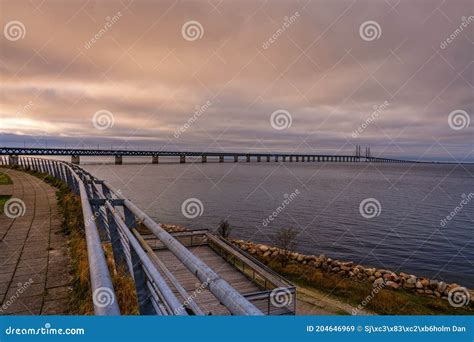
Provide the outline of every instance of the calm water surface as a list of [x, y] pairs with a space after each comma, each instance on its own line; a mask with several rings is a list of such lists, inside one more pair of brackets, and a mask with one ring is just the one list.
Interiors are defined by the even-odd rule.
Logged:
[[[89, 163], [84, 159], [84, 167], [98, 177], [109, 181], [158, 222], [179, 224], [195, 229], [215, 229], [221, 219], [227, 219], [233, 227], [233, 237], [271, 244], [276, 231], [284, 227], [293, 227], [299, 231], [297, 250], [309, 254], [325, 254], [330, 257], [398, 271], [402, 271], [474, 287], [474, 199], [462, 208], [444, 228], [439, 222], [459, 205], [465, 194], [474, 193], [474, 166], [393, 164], [297, 163], [215, 163], [161, 164], [157, 165], [147, 164], [102, 165]], [[181, 205], [187, 198], [197, 198], [202, 201], [204, 208], [203, 215], [189, 220], [181, 213]], [[361, 216], [358, 205], [366, 198], [376, 198], [381, 204], [380, 215], [370, 219]], [[298, 189], [299, 193], [269, 225], [262, 222], [281, 205], [285, 198]]]

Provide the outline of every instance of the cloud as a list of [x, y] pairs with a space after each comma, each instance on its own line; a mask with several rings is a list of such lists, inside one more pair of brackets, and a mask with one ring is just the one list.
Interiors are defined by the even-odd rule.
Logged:
[[[16, 41], [0, 40], [2, 90], [0, 97], [0, 132], [5, 143], [14, 144], [40, 136], [58, 136], [57, 143], [85, 141], [127, 143], [185, 148], [267, 149], [281, 151], [352, 151], [354, 143], [370, 144], [373, 149], [399, 156], [422, 156], [437, 158], [447, 155], [444, 147], [454, 147], [455, 158], [474, 160], [472, 144], [474, 124], [461, 131], [453, 131], [448, 124], [448, 114], [455, 109], [463, 109], [473, 116], [473, 22], [443, 50], [439, 45], [462, 24], [462, 18], [472, 15], [470, 1], [456, 0], [448, 4], [401, 2], [393, 8], [384, 3], [315, 1], [310, 3], [262, 2], [239, 1], [219, 4], [135, 1], [128, 3], [75, 1], [69, 7], [48, 0], [41, 4], [7, 1], [3, 3], [2, 26], [11, 20], [20, 20], [26, 27], [25, 39]], [[271, 112], [283, 108], [292, 114], [292, 127], [283, 131], [275, 131], [269, 123]], [[200, 21], [204, 29], [202, 38], [191, 42], [182, 38], [181, 27], [188, 20]], [[95, 112], [103, 109], [113, 112], [114, 126], [104, 131], [94, 129], [91, 120]], [[381, 27], [380, 39], [365, 41], [359, 35], [359, 25], [368, 20], [375, 20]], [[172, 135], [208, 100], [213, 104], [177, 139]], [[356, 139], [351, 134], [386, 100], [389, 104]], [[283, 27], [284, 31], [265, 49], [261, 45]], [[289, 25], [284, 25], [297, 11], [300, 16]]]

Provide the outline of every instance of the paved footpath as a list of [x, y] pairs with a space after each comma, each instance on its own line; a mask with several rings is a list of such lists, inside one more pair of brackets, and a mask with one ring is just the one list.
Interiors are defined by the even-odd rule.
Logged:
[[13, 181], [13, 185], [0, 185], [0, 194], [9, 195], [16, 199], [20, 199], [24, 204], [24, 215], [16, 218], [10, 218], [4, 213], [0, 215], [0, 315], [38, 315], [61, 314], [67, 313], [70, 290], [71, 277], [68, 272], [70, 263], [67, 255], [67, 240], [61, 232], [61, 216], [59, 212], [55, 193], [56, 189], [35, 177], [23, 172], [0, 168], [0, 172], [8, 174]]

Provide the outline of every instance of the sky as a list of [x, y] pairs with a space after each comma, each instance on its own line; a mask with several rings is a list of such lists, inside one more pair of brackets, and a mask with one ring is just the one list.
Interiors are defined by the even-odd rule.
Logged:
[[474, 162], [474, 6], [471, 0], [435, 1], [390, 0], [350, 1], [129, 1], [50, 1], [2, 0], [0, 18], [3, 34], [0, 38], [0, 146], [107, 148], [132, 148], [166, 150], [326, 153], [353, 153], [356, 145], [369, 146], [375, 156], [468, 162]]

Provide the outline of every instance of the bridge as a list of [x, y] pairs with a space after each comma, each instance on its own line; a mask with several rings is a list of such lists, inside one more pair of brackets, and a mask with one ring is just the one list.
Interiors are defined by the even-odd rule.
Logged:
[[[292, 315], [296, 314], [296, 287], [253, 257], [222, 238], [205, 230], [170, 233], [104, 180], [98, 179], [77, 165], [71, 163], [43, 158], [19, 156], [22, 152], [15, 148], [15, 155], [8, 157], [0, 156], [0, 166], [14, 167], [21, 170], [34, 171], [51, 176], [63, 182], [79, 197], [81, 202], [89, 265], [89, 274], [95, 315], [120, 315], [120, 309], [111, 275], [114, 269], [123, 268], [134, 281], [140, 315], [155, 315]], [[109, 267], [104, 250], [110, 245], [114, 264]], [[29, 153], [49, 153], [56, 150], [30, 150]]]
[[361, 155], [360, 146], [358, 146], [354, 155], [309, 154], [283, 153], [212, 152], [204, 151], [200, 152], [192, 151], [161, 151], [139, 150], [109, 149], [87, 149], [65, 148], [48, 148], [4, 147], [0, 148], [0, 155], [5, 155], [9, 156], [13, 164], [17, 163], [19, 156], [70, 156], [73, 164], [80, 164], [80, 156], [115, 156], [115, 164], [122, 164], [124, 156], [137, 157], [151, 157], [152, 164], [159, 164], [159, 157], [176, 157], [180, 163], [186, 163], [186, 157], [201, 158], [201, 163], [206, 163], [209, 158], [215, 158], [221, 163], [229, 159], [238, 162], [242, 160], [249, 162], [253, 161], [260, 162], [264, 161], [287, 162], [347, 162], [351, 163], [358, 162], [389, 163], [411, 163], [415, 161], [378, 157], [373, 157], [370, 152], [370, 148], [366, 148], [365, 155]]

